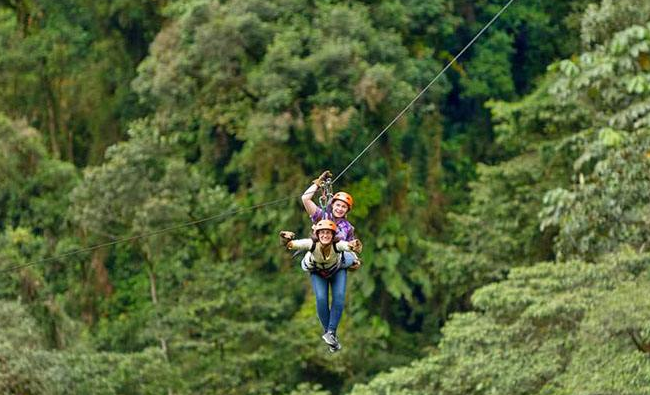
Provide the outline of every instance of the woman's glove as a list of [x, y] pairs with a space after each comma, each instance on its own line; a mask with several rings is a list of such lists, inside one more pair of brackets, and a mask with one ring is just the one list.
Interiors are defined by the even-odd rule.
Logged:
[[289, 245], [290, 241], [294, 239], [295, 238], [295, 234], [294, 232], [286, 231], [281, 231], [280, 234], [281, 240], [284, 245], [288, 247], [286, 248], [290, 248]]
[[311, 182], [319, 187], [322, 187], [324, 184], [327, 178], [332, 178], [332, 173], [328, 170], [326, 170], [317, 178]]
[[360, 253], [362, 250], [362, 246], [363, 248], [361, 241], [358, 239], [356, 239], [349, 242], [348, 243], [350, 247], [353, 252]]

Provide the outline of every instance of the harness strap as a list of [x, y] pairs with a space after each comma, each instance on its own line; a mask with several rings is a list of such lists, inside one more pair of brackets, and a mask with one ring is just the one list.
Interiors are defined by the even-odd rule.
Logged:
[[329, 278], [341, 268], [343, 259], [344, 259], [342, 252], [336, 248], [336, 244], [332, 244], [334, 252], [339, 255], [339, 259], [336, 261], [338, 262], [328, 269], [324, 269], [318, 268], [317, 263], [313, 259], [313, 254], [316, 248], [316, 242], [314, 242], [311, 247], [309, 251], [310, 251], [312, 255], [310, 258], [310, 262], [313, 267], [309, 272], [315, 273], [325, 279]]
[[327, 211], [327, 209], [331, 203], [333, 195], [332, 188], [332, 182], [331, 178], [327, 178], [324, 183], [321, 189], [321, 195], [318, 200], [321, 209], [323, 214], [323, 219], [334, 219], [332, 218], [327, 218], [331, 215]]

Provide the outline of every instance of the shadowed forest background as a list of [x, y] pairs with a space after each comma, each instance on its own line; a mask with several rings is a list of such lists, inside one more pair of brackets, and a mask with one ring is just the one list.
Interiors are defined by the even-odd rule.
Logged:
[[[646, 0], [517, 0], [471, 48], [335, 185], [356, 198], [349, 217], [364, 245], [362, 269], [349, 275], [346, 307], [338, 333], [344, 350], [330, 355], [321, 341], [309, 279], [280, 244], [277, 231], [289, 228], [307, 236], [310, 223], [297, 196], [326, 168], [339, 173], [505, 4], [505, 0], [379, 0], [375, 1], [247, 0], [0, 0], [0, 394], [166, 394], [295, 395], [536, 394], [543, 395], [650, 394], [650, 147], [650, 3]], [[292, 200], [140, 238], [144, 234], [294, 195]], [[127, 241], [70, 255], [66, 253], [133, 237]]]

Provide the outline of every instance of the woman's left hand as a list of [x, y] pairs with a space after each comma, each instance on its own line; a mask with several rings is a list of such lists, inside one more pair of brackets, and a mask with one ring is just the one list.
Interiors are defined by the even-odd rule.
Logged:
[[349, 242], [349, 243], [351, 250], [357, 253], [360, 253], [362, 250], [362, 246], [363, 248], [361, 241], [358, 239], [356, 239]]

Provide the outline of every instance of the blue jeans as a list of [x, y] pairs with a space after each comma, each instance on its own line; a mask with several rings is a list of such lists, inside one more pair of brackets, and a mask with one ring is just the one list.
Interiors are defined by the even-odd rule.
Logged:
[[344, 252], [343, 253], [342, 268], [346, 269], [350, 267], [354, 262], [357, 258], [356, 254], [353, 252], [346, 251]]
[[[327, 279], [323, 278], [317, 274], [311, 273], [311, 280], [312, 286], [316, 299], [316, 306], [318, 317], [323, 327], [324, 331], [329, 331], [336, 332], [340, 320], [343, 312], [345, 299], [347, 274], [347, 270], [339, 270]], [[331, 309], [329, 303], [329, 291], [331, 283], [332, 296]]]

